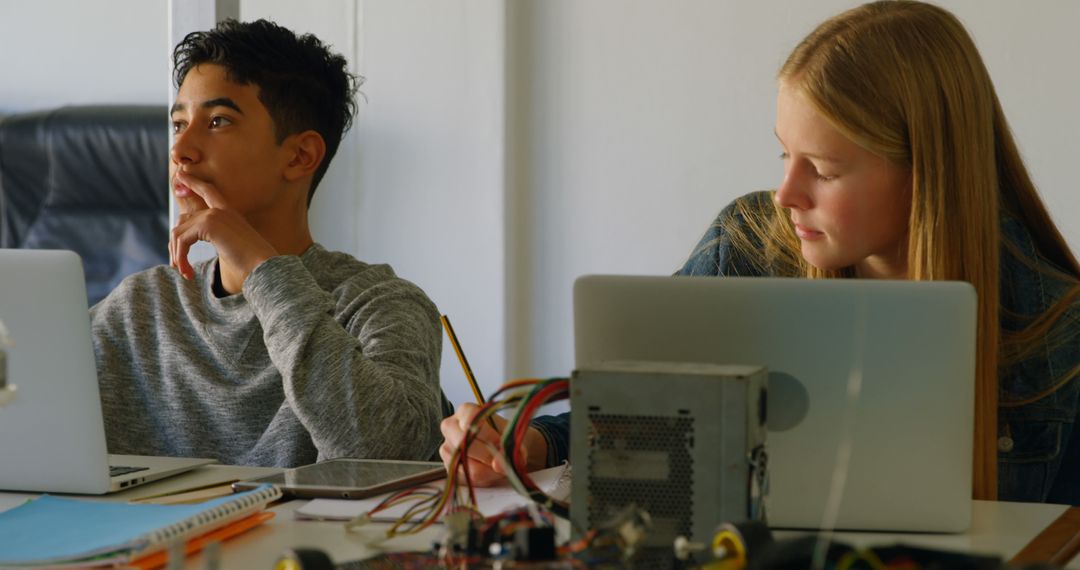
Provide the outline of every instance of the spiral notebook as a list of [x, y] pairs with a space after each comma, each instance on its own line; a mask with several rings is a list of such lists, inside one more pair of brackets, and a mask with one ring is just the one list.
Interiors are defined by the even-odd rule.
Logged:
[[127, 562], [165, 548], [175, 542], [198, 536], [264, 509], [266, 505], [281, 496], [280, 489], [267, 485], [250, 491], [194, 505], [128, 504], [65, 498], [46, 495], [0, 514], [0, 568], [15, 567], [19, 568], [110, 565]]

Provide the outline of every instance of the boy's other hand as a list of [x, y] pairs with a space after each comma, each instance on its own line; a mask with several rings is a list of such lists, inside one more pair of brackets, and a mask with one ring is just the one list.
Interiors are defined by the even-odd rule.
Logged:
[[[486, 421], [481, 422], [478, 432], [471, 438], [467, 454], [469, 475], [473, 485], [482, 487], [489, 486], [497, 483], [506, 477], [506, 472], [501, 461], [492, 453], [502, 453], [500, 440], [507, 421], [497, 415], [491, 415], [498, 432]], [[438, 451], [448, 470], [452, 466], [453, 455], [463, 440], [466, 431], [480, 409], [476, 404], [466, 403], [458, 407], [454, 415], [444, 419], [440, 426], [445, 439]], [[524, 457], [530, 471], [543, 468], [547, 452], [547, 442], [536, 428], [528, 427], [523, 446]], [[459, 477], [463, 477], [463, 473], [459, 470]]]

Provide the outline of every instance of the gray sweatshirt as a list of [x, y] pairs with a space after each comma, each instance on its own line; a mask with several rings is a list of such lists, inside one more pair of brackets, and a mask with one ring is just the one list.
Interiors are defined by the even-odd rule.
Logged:
[[390, 266], [365, 264], [344, 253], [329, 252], [316, 243], [300, 256], [279, 256], [262, 263], [247, 277], [241, 293], [218, 299], [212, 291], [216, 259], [195, 265], [196, 278], [187, 282], [171, 267], [159, 266], [128, 277], [108, 297], [90, 309], [109, 452], [125, 454], [210, 457], [231, 465], [295, 466], [338, 457], [430, 459], [441, 442], [439, 374], [441, 335], [436, 307], [416, 285], [396, 277]]

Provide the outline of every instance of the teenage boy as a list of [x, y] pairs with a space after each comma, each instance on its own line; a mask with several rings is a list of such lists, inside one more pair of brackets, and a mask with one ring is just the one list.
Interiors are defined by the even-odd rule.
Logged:
[[[211, 31], [191, 33], [173, 50], [177, 99], [170, 112], [175, 138], [170, 157], [170, 187], [182, 212], [169, 240], [171, 267], [161, 266], [130, 276], [91, 312], [109, 449], [111, 453], [210, 457], [227, 464], [293, 466], [339, 457], [430, 459], [440, 443], [441, 395], [438, 381], [441, 341], [437, 309], [418, 287], [397, 277], [387, 265], [368, 265], [344, 253], [330, 252], [313, 241], [306, 218], [311, 198], [353, 117], [357, 82], [342, 56], [332, 53], [318, 40], [261, 20], [248, 23], [225, 21]], [[189, 264], [188, 250], [197, 240], [211, 243], [218, 253], [211, 261]]]

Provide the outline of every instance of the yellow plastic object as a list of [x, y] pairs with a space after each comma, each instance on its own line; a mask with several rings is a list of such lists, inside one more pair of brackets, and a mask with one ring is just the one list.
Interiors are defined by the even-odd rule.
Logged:
[[329, 556], [321, 550], [299, 548], [301, 549], [287, 549], [275, 563], [274, 570], [333, 570], [335, 567]]
[[703, 567], [711, 570], [744, 570], [747, 565], [747, 547], [741, 533], [732, 524], [723, 524], [713, 538], [712, 549], [715, 560]]
[[277, 561], [275, 565], [274, 570], [302, 570], [300, 563], [296, 560], [292, 558], [282, 558]]

